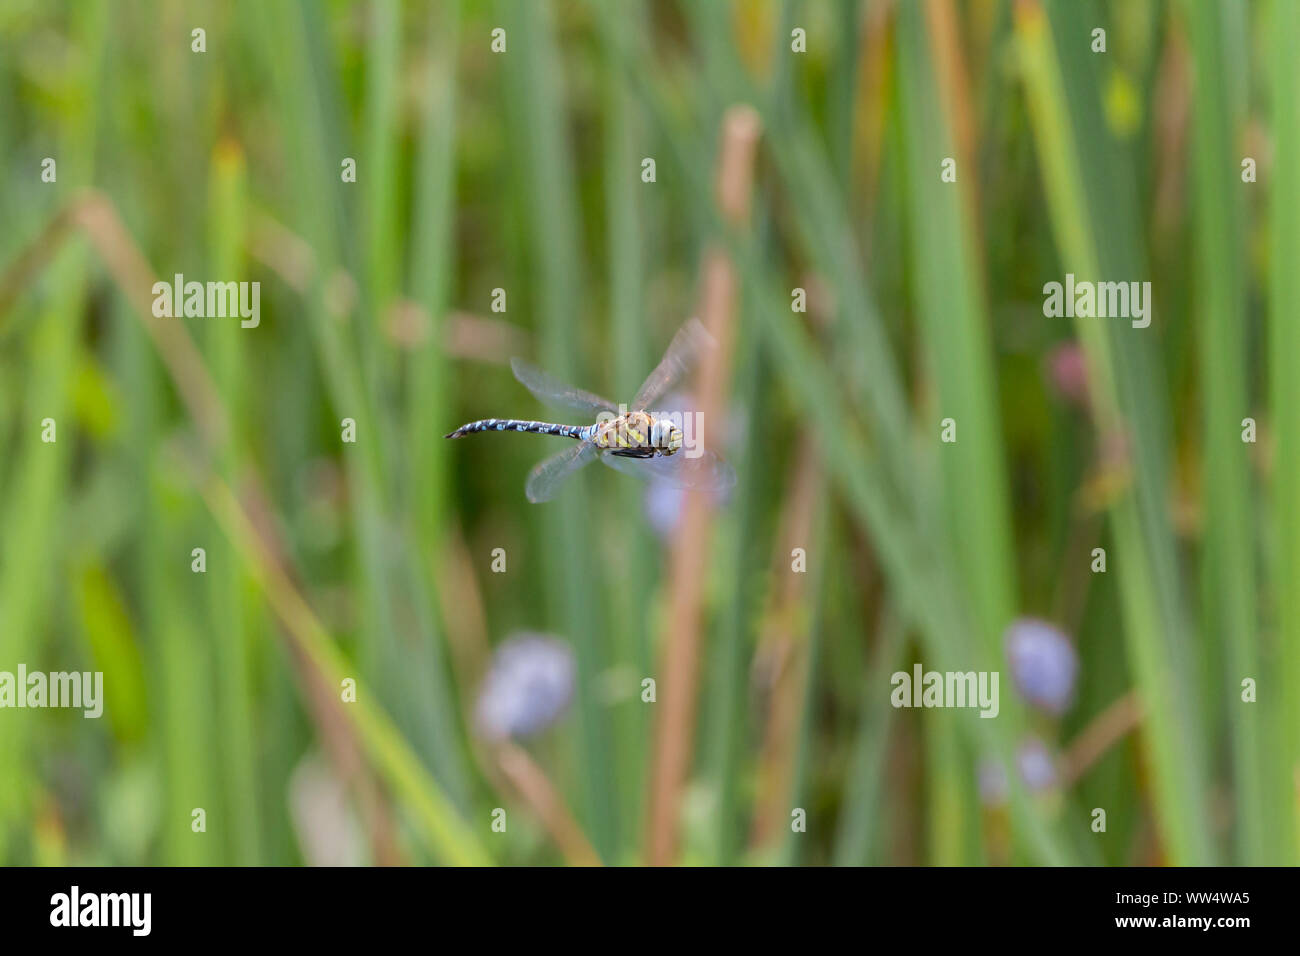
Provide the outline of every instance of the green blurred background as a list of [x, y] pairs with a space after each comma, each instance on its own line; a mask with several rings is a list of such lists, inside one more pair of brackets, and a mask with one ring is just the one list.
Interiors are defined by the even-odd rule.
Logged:
[[[1300, 238], [1300, 5], [1292, 3], [831, 0], [728, 2], [72, 2], [0, 1], [0, 670], [102, 670], [107, 712], [0, 709], [0, 861], [43, 864], [497, 863], [1032, 864], [1295, 863], [1300, 736]], [[528, 505], [522, 483], [555, 441], [532, 436], [441, 437], [474, 417], [555, 418], [511, 378], [508, 357], [522, 354], [563, 380], [627, 400], [685, 318], [700, 313], [721, 343], [700, 387], [726, 414], [710, 431], [740, 478], [725, 504], [665, 497], [606, 469], [588, 469], [553, 503]], [[476, 695], [495, 645], [521, 630], [558, 634], [575, 650], [576, 688], [565, 719], [530, 739], [495, 743], [475, 732]], [[1023, 616], [1049, 620], [1075, 644], [1079, 680], [1063, 714], [1041, 714], [1019, 695], [1003, 646], [1007, 626]], [[891, 708], [890, 673], [927, 669], [1001, 671], [1001, 714]], [[150, 284], [178, 273], [197, 281], [260, 281], [262, 323], [152, 317]], [[1066, 276], [1153, 283], [1154, 320], [1044, 318], [1042, 285]], [[1025, 747], [1045, 755], [1050, 773], [1023, 773]]]

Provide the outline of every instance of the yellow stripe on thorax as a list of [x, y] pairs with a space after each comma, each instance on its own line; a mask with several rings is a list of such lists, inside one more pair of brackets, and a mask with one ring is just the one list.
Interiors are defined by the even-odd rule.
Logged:
[[601, 427], [594, 438], [594, 442], [599, 448], [648, 448], [650, 428], [652, 421], [649, 415], [642, 412], [635, 412], [626, 416], [610, 420]]

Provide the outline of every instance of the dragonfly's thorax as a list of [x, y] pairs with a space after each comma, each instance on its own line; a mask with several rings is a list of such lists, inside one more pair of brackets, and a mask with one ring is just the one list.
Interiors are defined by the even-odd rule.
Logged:
[[615, 452], [623, 452], [668, 455], [676, 454], [682, 448], [682, 431], [670, 418], [656, 417], [645, 411], [633, 411], [624, 415], [597, 422], [592, 428], [591, 441], [598, 447]]

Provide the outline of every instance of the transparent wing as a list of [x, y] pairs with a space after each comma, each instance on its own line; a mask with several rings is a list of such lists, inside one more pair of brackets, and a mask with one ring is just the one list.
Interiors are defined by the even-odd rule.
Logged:
[[516, 379], [525, 386], [543, 403], [581, 413], [593, 420], [603, 411], [617, 413], [617, 407], [611, 402], [597, 395], [563, 383], [522, 359], [513, 358], [510, 363]]
[[526, 483], [526, 496], [530, 502], [537, 503], [551, 499], [555, 494], [564, 480], [573, 473], [592, 461], [596, 456], [596, 447], [589, 442], [583, 441], [543, 460], [531, 472]]
[[699, 320], [692, 317], [675, 335], [659, 365], [652, 371], [630, 404], [631, 410], [643, 410], [656, 401], [684, 377], [704, 350], [713, 346], [714, 340]]
[[662, 456], [650, 458], [634, 458], [606, 453], [600, 455], [600, 460], [613, 469], [646, 480], [660, 481], [673, 487], [720, 492], [730, 489], [736, 482], [735, 470], [725, 461], [710, 451], [704, 451], [699, 457], [687, 458], [684, 452], [671, 456]]

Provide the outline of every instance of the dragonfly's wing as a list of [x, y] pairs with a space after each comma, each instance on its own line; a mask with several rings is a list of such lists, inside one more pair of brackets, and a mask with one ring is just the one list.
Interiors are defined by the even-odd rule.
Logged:
[[551, 456], [539, 463], [531, 472], [526, 483], [526, 496], [530, 502], [536, 503], [548, 500], [553, 497], [563, 481], [574, 472], [595, 459], [597, 449], [591, 443], [584, 441]]
[[510, 363], [516, 379], [525, 386], [540, 400], [544, 403], [578, 412], [593, 420], [603, 412], [611, 412], [617, 416], [618, 410], [613, 403], [597, 395], [563, 383], [522, 359], [513, 358]]
[[602, 462], [614, 469], [647, 480], [658, 481], [673, 487], [704, 490], [714, 492], [723, 492], [734, 486], [736, 479], [735, 472], [729, 464], [712, 452], [706, 451], [694, 458], [688, 458], [684, 451], [676, 455], [647, 458], [634, 458], [606, 453], [600, 456]]
[[692, 317], [675, 335], [659, 365], [652, 371], [630, 404], [632, 410], [644, 410], [661, 397], [681, 379], [692, 366], [702, 351], [714, 345], [714, 340], [699, 320]]

